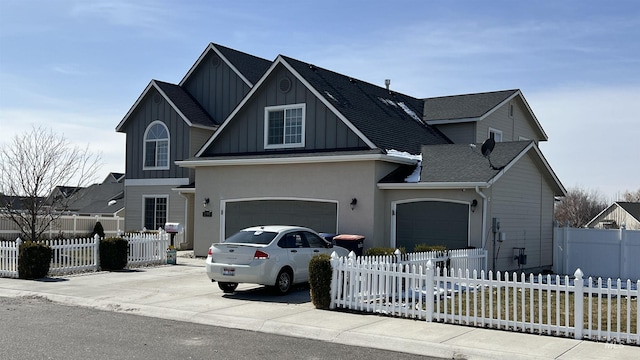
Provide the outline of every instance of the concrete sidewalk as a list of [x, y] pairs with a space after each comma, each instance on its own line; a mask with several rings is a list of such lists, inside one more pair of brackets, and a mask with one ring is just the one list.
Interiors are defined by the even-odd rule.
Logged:
[[241, 284], [235, 294], [223, 294], [216, 284], [210, 282], [204, 271], [204, 259], [198, 258], [178, 257], [178, 264], [134, 269], [120, 272], [101, 272], [32, 281], [0, 278], [0, 297], [41, 296], [59, 303], [182, 321], [322, 340], [350, 345], [369, 347], [451, 359], [640, 359], [640, 347], [615, 345], [547, 336], [525, 334], [365, 314], [318, 310], [310, 302], [308, 289], [298, 289], [283, 297], [270, 295], [263, 287]]

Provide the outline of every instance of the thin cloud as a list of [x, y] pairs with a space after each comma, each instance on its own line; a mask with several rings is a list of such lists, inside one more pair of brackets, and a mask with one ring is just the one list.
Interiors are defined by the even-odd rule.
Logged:
[[115, 0], [102, 0], [98, 1], [84, 1], [76, 3], [72, 6], [70, 13], [73, 17], [80, 18], [96, 18], [104, 21], [110, 24], [121, 26], [157, 30], [163, 30], [163, 25], [167, 23], [168, 19], [171, 15], [171, 11], [161, 2], [151, 1], [139, 1], [134, 3], [125, 1]]

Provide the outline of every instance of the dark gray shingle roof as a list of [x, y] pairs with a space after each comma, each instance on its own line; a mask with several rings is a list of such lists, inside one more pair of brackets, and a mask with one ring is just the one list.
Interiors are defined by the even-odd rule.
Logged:
[[424, 99], [424, 121], [451, 120], [458, 119], [477, 118], [482, 116], [518, 91], [518, 89], [509, 90], [470, 94], [429, 98]]
[[195, 125], [201, 125], [211, 127], [219, 125], [215, 120], [211, 118], [208, 114], [198, 103], [193, 97], [180, 86], [156, 80], [154, 80], [158, 86], [184, 115], [185, 115], [190, 122]]
[[[482, 155], [480, 151], [481, 143], [474, 148], [467, 144], [450, 144], [446, 145], [422, 146], [422, 169], [420, 182], [488, 182], [501, 171], [492, 168], [487, 158]], [[494, 149], [490, 156], [491, 162], [497, 168], [506, 166], [518, 156], [526, 147], [530, 145], [532, 141], [520, 141], [516, 142], [500, 142], [496, 144]]]
[[418, 154], [422, 145], [437, 144], [450, 144], [450, 140], [438, 130], [422, 122], [423, 101], [403, 94], [388, 91], [387, 89], [294, 59], [283, 56], [282, 58], [297, 72], [319, 93], [329, 101], [338, 111], [372, 142], [379, 148], [383, 150], [397, 150]]
[[640, 203], [638, 202], [618, 202], [616, 203], [620, 206], [628, 213], [637, 220], [640, 221]]
[[257, 82], [271, 65], [274, 62], [252, 55], [217, 44], [213, 44], [220, 52], [223, 56], [227, 58], [239, 72], [243, 74], [243, 76], [253, 84]]
[[[124, 182], [105, 182], [98, 184], [94, 184], [79, 191], [77, 195], [77, 199], [71, 203], [68, 210], [74, 212], [85, 214], [113, 214], [124, 207]], [[108, 204], [113, 200], [111, 205]]]

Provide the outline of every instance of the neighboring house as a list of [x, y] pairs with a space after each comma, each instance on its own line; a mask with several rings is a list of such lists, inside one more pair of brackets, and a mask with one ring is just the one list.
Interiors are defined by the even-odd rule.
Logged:
[[47, 197], [46, 202], [51, 203], [54, 198], [58, 205], [64, 207], [64, 209], [56, 209], [66, 214], [72, 214], [84, 216], [105, 216], [109, 217], [118, 216], [124, 216], [125, 209], [124, 204], [124, 187], [125, 175], [121, 173], [109, 173], [102, 183], [97, 183], [84, 188], [80, 187], [58, 186], [52, 190], [51, 194]]
[[[78, 233], [85, 234], [92, 229], [96, 221], [95, 217], [101, 217], [105, 230], [115, 234], [121, 230], [119, 226], [121, 218], [125, 216], [124, 197], [124, 183], [125, 175], [120, 173], [110, 173], [103, 181], [84, 188], [80, 187], [58, 186], [54, 188], [48, 196], [35, 199], [38, 203], [45, 204], [50, 210], [55, 198], [54, 211], [56, 220], [45, 233], [45, 237], [62, 232], [69, 235]], [[21, 197], [6, 197], [0, 194], [0, 204], [4, 207], [0, 208], [0, 238], [16, 238], [20, 232], [17, 227], [3, 212], [5, 204], [16, 210], [24, 210], [33, 199]]]
[[[364, 234], [366, 247], [405, 247], [410, 252], [417, 243], [444, 245], [448, 248], [483, 247], [497, 255], [496, 269], [518, 269], [513, 254], [523, 247], [528, 258], [526, 269], [552, 266], [553, 198], [567, 194], [537, 146], [548, 139], [519, 89], [421, 100], [282, 55], [269, 63], [211, 43], [185, 78], [198, 82], [199, 86], [173, 85], [153, 81], [117, 128], [127, 134], [127, 228], [143, 222], [138, 218], [154, 208], [141, 208], [143, 195], [164, 192], [166, 198], [183, 198], [182, 211], [176, 209], [174, 219], [185, 224], [196, 255], [204, 256], [211, 244], [246, 226], [277, 223], [308, 226], [320, 232]], [[195, 141], [178, 128], [195, 123], [189, 116], [151, 110], [155, 93], [168, 102], [163, 88], [181, 89], [212, 121], [209, 138]], [[164, 172], [148, 171], [143, 167], [145, 131], [154, 122], [172, 126], [169, 154]], [[481, 142], [491, 137], [498, 143], [488, 159], [481, 154]], [[244, 93], [235, 86], [239, 77], [248, 79]], [[151, 185], [170, 181], [161, 189], [154, 190]], [[243, 56], [254, 61], [248, 70], [239, 64], [249, 65]], [[222, 101], [230, 94], [235, 94], [234, 101]], [[222, 77], [211, 75], [222, 71], [230, 76]], [[175, 102], [166, 109], [177, 112]], [[170, 171], [182, 174], [181, 182]], [[493, 248], [493, 229], [498, 240]]]
[[79, 196], [77, 200], [72, 203], [68, 210], [71, 213], [83, 216], [101, 216], [105, 217], [116, 216], [125, 217], [124, 188], [125, 174], [117, 173], [109, 173], [102, 183], [94, 184], [79, 191]]
[[591, 221], [587, 223], [586, 227], [591, 228], [614, 229], [619, 229], [624, 223], [626, 230], [640, 230], [640, 203], [636, 202], [615, 202], [605, 209], [595, 217]]

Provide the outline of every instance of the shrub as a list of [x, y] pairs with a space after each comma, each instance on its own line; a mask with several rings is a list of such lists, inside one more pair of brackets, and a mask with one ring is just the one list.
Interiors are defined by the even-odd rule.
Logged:
[[438, 245], [420, 244], [416, 244], [414, 248], [414, 252], [421, 252], [442, 251], [446, 251], [446, 246], [442, 245]]
[[318, 309], [329, 309], [331, 300], [331, 284], [332, 274], [331, 257], [327, 254], [319, 254], [314, 256], [313, 256], [309, 263], [309, 274], [310, 296], [313, 305]]
[[19, 245], [19, 254], [18, 267], [19, 277], [23, 279], [36, 279], [45, 277], [49, 272], [52, 255], [53, 253], [51, 248], [44, 243], [27, 241]]
[[95, 224], [91, 237], [95, 236], [97, 234], [100, 238], [104, 238], [105, 236], [103, 225], [99, 221]]
[[128, 240], [118, 237], [112, 237], [100, 240], [99, 250], [100, 266], [103, 270], [121, 270], [127, 265], [128, 249]]
[[[365, 254], [367, 256], [383, 256], [394, 255], [394, 253], [396, 249], [392, 248], [379, 247], [377, 248], [368, 248]], [[400, 252], [403, 254], [405, 253], [405, 249], [406, 248], [403, 247], [399, 248]]]

